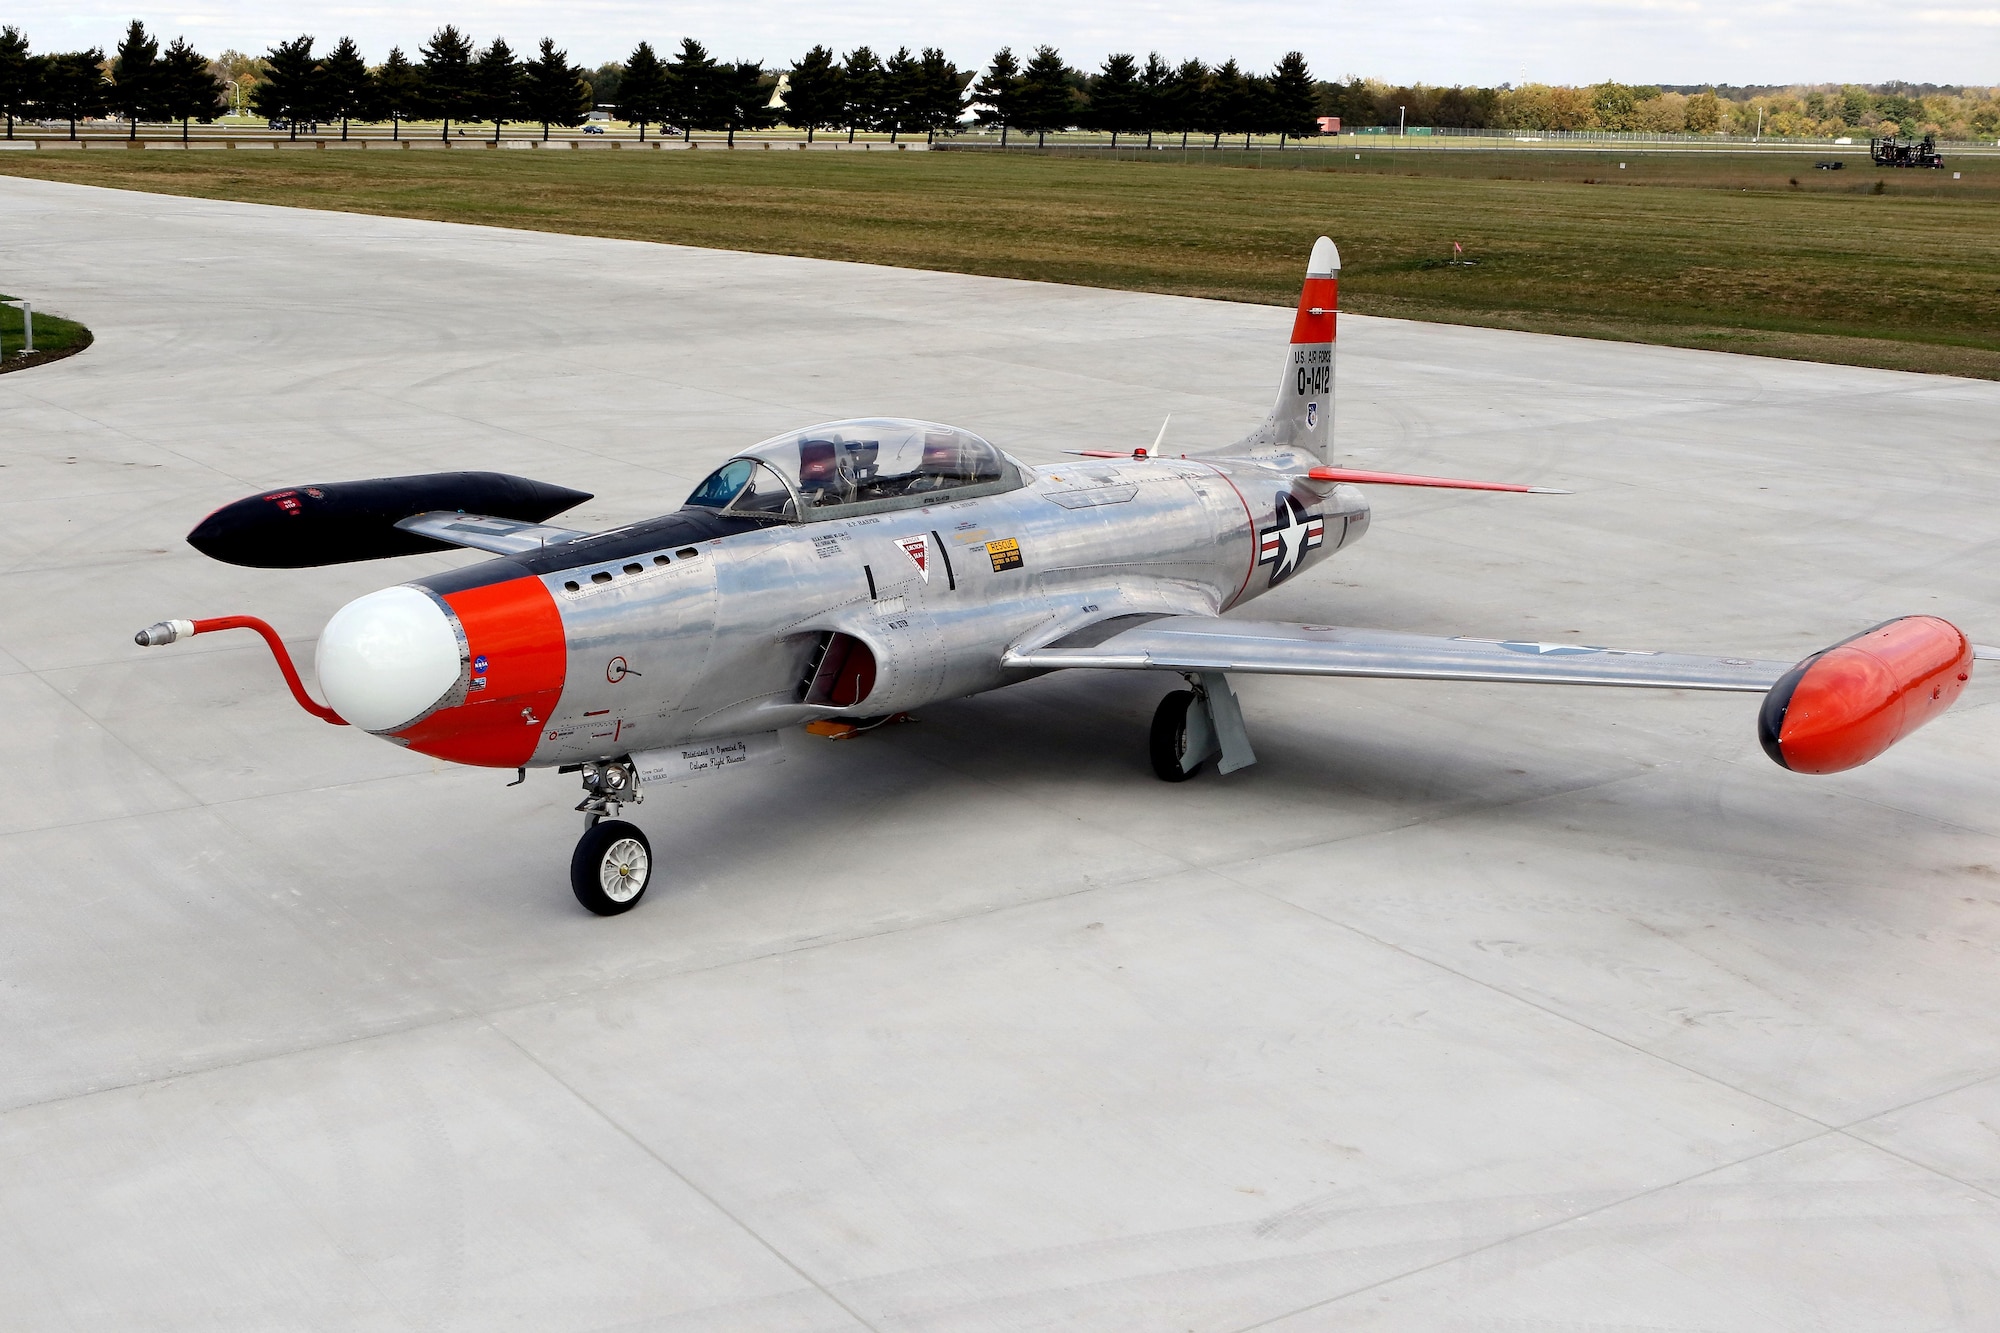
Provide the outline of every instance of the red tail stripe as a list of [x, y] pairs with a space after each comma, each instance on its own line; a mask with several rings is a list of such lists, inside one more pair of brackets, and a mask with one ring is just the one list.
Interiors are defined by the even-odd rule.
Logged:
[[1308, 277], [1304, 283], [1290, 342], [1295, 345], [1301, 344], [1314, 345], [1335, 341], [1338, 278], [1329, 277]]

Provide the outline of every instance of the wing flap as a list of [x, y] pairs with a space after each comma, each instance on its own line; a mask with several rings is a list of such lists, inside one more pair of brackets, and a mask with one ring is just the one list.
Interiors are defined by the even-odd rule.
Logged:
[[587, 532], [484, 515], [445, 511], [431, 511], [399, 520], [394, 527], [446, 543], [501, 555], [525, 554], [593, 535]]
[[1091, 645], [1066, 641], [1007, 653], [1008, 666], [1032, 669], [1080, 668], [1258, 673], [1765, 692], [1795, 664], [1789, 662], [1629, 651], [1578, 645], [1428, 636], [1346, 627], [1169, 616], [1129, 628]]

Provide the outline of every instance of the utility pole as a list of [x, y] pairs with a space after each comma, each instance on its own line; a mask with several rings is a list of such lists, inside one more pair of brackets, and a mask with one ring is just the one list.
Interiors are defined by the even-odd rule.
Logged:
[[1399, 106], [1399, 124], [1398, 137], [1404, 137], [1406, 132], [1406, 107]]

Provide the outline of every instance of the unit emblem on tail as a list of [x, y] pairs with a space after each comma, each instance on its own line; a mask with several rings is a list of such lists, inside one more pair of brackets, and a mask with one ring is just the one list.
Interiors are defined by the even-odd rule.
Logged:
[[1288, 491], [1278, 491], [1276, 500], [1274, 525], [1260, 528], [1259, 565], [1272, 564], [1270, 583], [1273, 587], [1301, 569], [1306, 554], [1324, 544], [1325, 521], [1318, 513], [1311, 513]]

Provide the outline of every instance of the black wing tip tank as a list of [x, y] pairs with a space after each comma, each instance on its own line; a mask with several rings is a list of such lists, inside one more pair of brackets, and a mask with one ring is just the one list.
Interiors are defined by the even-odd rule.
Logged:
[[216, 510], [193, 529], [186, 540], [199, 551], [219, 561], [255, 568], [301, 568], [455, 549], [450, 544], [398, 529], [397, 521], [432, 511], [463, 512], [538, 524], [594, 497], [589, 493], [516, 476], [492, 472], [452, 472], [321, 484], [282, 489], [246, 497]]

